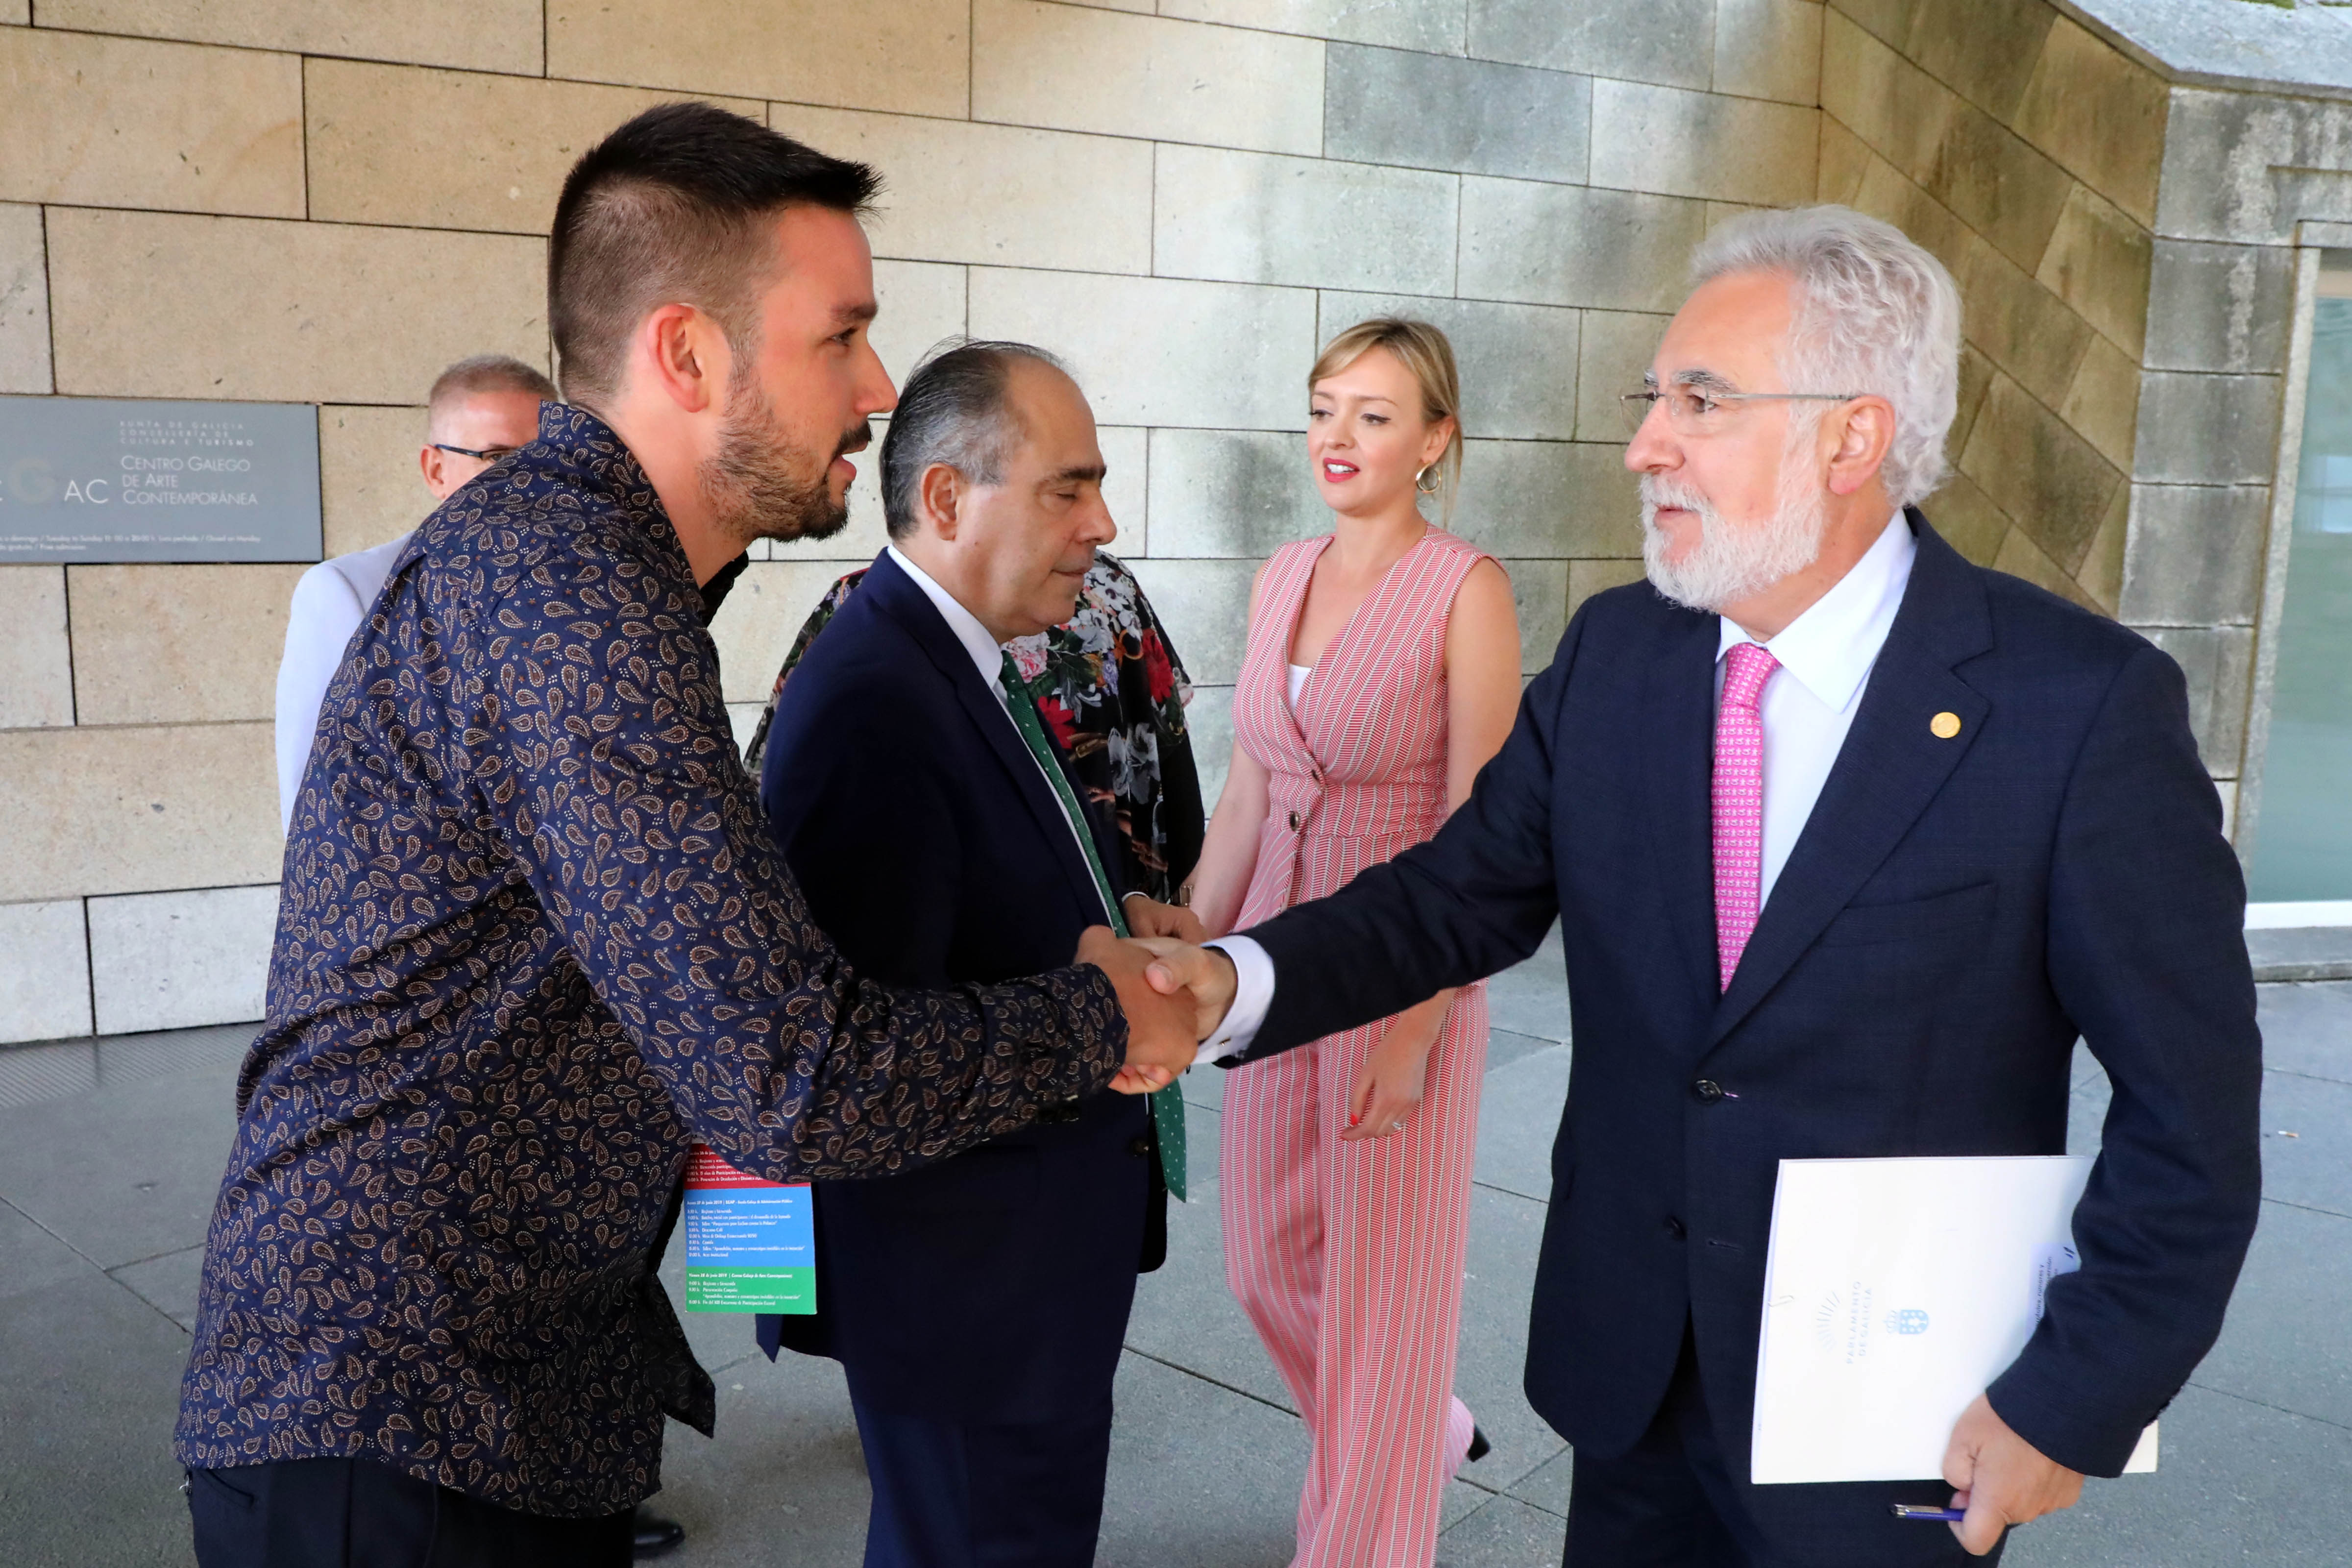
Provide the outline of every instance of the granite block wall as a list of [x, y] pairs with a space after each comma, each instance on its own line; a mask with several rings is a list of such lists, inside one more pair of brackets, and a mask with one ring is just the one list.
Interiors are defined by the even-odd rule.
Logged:
[[1832, 0], [1823, 21], [1820, 194], [1888, 217], [1938, 252], [1963, 288], [1969, 347], [1952, 481], [1925, 509], [1966, 552], [2133, 625], [2175, 657], [2187, 673], [2199, 744], [2235, 831], [2240, 779], [2259, 768], [2254, 651], [2291, 324], [2297, 222], [2352, 217], [2352, 104], [2185, 84], [2160, 74], [2048, 0], [1990, 0], [1963, 8], [1916, 0]]
[[[1582, 596], [1638, 575], [1638, 526], [1612, 399], [1645, 364], [1695, 239], [1744, 204], [1807, 201], [1823, 185], [1822, 59], [1853, 24], [1812, 0], [44, 0], [0, 5], [0, 392], [305, 401], [318, 405], [327, 550], [339, 554], [398, 534], [425, 509], [413, 465], [425, 385], [446, 360], [491, 350], [548, 363], [541, 271], [556, 184], [582, 147], [641, 106], [682, 95], [709, 98], [884, 170], [891, 191], [873, 230], [883, 311], [875, 338], [894, 374], [950, 332], [1029, 337], [1073, 362], [1101, 419], [1121, 538], [1201, 688], [1192, 712], [1214, 798], [1250, 573], [1274, 545], [1327, 527], [1303, 464], [1304, 374], [1322, 337], [1374, 310], [1427, 315], [1453, 331], [1465, 365], [1470, 449], [1457, 526], [1508, 563], [1535, 670]], [[280, 858], [268, 721], [292, 567], [0, 566], [0, 788], [18, 806], [12, 854], [0, 858], [0, 1041], [255, 1016]], [[748, 729], [794, 628], [827, 584], [879, 548], [878, 506], [862, 479], [852, 528], [829, 543], [763, 549], [717, 626], [730, 706]], [[2002, 265], [2030, 276], [2053, 231], [2102, 267], [2100, 213], [2065, 223], [2071, 174], [1985, 221]], [[2095, 489], [2100, 435], [2066, 448], [1994, 419], [1987, 434]], [[2000, 371], [2062, 402], [2066, 366]]]
[[[1962, 289], [1967, 359], [1960, 420], [1948, 448], [1955, 473], [1924, 509], [1964, 552], [2111, 615], [2120, 605], [2148, 298], [2155, 173], [2167, 102], [2165, 83], [2040, 0], [2008, 0], [1963, 9], [1909, 0], [1833, 0], [1824, 17], [1822, 87], [1823, 141], [1818, 194], [1891, 220], [1939, 256]], [[2125, 130], [2140, 130], [2137, 158], [2116, 158], [2110, 144]], [[2084, 100], [2104, 106], [2105, 115], [2080, 112]]]

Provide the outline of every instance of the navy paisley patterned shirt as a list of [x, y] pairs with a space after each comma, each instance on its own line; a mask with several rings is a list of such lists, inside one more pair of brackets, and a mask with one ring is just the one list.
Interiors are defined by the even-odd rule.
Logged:
[[1092, 967], [945, 993], [895, 991], [859, 978], [809, 919], [733, 749], [700, 590], [645, 474], [612, 430], [581, 409], [547, 404], [538, 440], [453, 496], [414, 534], [329, 690], [289, 834], [266, 1023], [240, 1073], [238, 1131], [211, 1226], [174, 1451], [183, 1464], [210, 1468], [317, 1457], [365, 1457], [505, 1506], [561, 1518], [617, 1512], [657, 1488], [664, 1412], [709, 1429], [711, 1393], [651, 1271], [690, 1139], [768, 1179], [873, 1175], [954, 1153], [1105, 1086], [1124, 1054], [1125, 1026], [1108, 980]]

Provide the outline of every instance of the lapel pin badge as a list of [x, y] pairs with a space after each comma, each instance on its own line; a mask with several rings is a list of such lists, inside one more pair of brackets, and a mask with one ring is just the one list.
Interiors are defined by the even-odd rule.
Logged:
[[1958, 715], [1949, 711], [1939, 711], [1931, 719], [1929, 726], [1932, 734], [1939, 739], [1948, 740], [1957, 737], [1961, 729], [1961, 721]]

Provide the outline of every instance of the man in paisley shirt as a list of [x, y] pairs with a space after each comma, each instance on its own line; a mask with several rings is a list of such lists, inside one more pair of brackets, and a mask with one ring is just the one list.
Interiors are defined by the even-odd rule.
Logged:
[[538, 439], [454, 494], [411, 537], [329, 689], [289, 837], [266, 1023], [239, 1076], [240, 1122], [210, 1229], [174, 1451], [188, 1472], [200, 1564], [616, 1564], [629, 1560], [631, 1508], [656, 1489], [664, 1415], [710, 1430], [714, 1397], [653, 1274], [691, 1142], [769, 1180], [882, 1174], [946, 1157], [1101, 1089], [1159, 1085], [1194, 1056], [1191, 1013], [1155, 996], [1130, 951], [1091, 929], [1071, 966], [1012, 983], [927, 992], [879, 986], [849, 966], [814, 923], [773, 847], [730, 738], [703, 592], [755, 539], [838, 529], [866, 420], [895, 399], [865, 334], [876, 306], [860, 225], [877, 177], [711, 106], [676, 103], [639, 115], [583, 156], [564, 184], [550, 251], [550, 312], [567, 402], [544, 407]]

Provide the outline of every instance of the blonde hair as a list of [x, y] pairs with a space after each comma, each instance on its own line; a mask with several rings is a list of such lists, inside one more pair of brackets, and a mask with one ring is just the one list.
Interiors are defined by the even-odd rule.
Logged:
[[1430, 424], [1451, 417], [1454, 426], [1446, 447], [1423, 474], [1435, 471], [1442, 525], [1450, 529], [1459, 486], [1464, 439], [1460, 412], [1459, 376], [1451, 343], [1443, 331], [1428, 321], [1402, 318], [1381, 317], [1363, 321], [1340, 331], [1323, 348], [1307, 377], [1310, 393], [1317, 384], [1346, 369], [1371, 349], [1385, 349], [1410, 373], [1420, 390], [1423, 417]]

